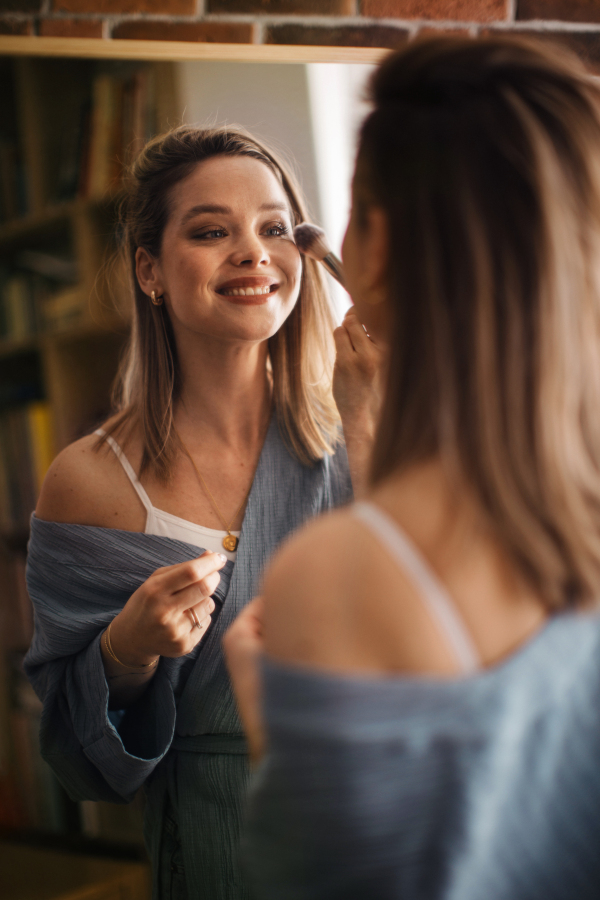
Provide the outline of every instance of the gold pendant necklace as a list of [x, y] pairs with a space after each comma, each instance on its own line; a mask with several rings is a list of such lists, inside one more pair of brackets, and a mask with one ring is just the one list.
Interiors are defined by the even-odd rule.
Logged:
[[222, 540], [222, 546], [229, 552], [236, 552], [239, 543], [239, 539], [231, 533], [231, 527], [237, 518], [249, 495], [252, 485], [252, 481], [249, 488], [229, 525], [228, 526], [213, 496], [198, 469], [192, 457], [173, 424], [173, 430], [177, 437], [184, 451], [188, 457], [193, 467], [197, 477], [206, 493], [214, 509], [222, 523], [227, 533]]

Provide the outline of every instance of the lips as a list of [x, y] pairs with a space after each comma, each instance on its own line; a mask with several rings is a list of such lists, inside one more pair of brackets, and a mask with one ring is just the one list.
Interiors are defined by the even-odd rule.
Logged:
[[277, 290], [279, 285], [274, 279], [266, 277], [248, 277], [232, 279], [221, 285], [217, 289], [217, 293], [223, 296], [230, 297], [260, 297], [265, 296]]

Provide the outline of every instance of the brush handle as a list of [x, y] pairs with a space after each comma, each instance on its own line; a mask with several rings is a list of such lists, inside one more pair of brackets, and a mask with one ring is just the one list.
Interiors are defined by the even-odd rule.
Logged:
[[330, 251], [321, 261], [330, 274], [345, 288], [345, 283], [342, 262]]

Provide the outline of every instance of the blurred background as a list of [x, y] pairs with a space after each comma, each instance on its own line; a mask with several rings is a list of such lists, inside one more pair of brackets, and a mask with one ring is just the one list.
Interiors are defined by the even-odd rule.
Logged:
[[[129, 861], [132, 884], [118, 897], [145, 898], [146, 890], [136, 878], [135, 861], [144, 860], [141, 797], [128, 807], [70, 800], [37, 750], [41, 707], [21, 668], [34, 622], [25, 584], [25, 560], [30, 516], [50, 461], [61, 448], [95, 427], [109, 413], [111, 386], [128, 331], [130, 314], [127, 286], [119, 268], [108, 264], [116, 245], [116, 213], [122, 169], [151, 136], [181, 122], [203, 125], [240, 124], [272, 146], [291, 163], [306, 194], [312, 220], [325, 228], [332, 248], [339, 253], [349, 207], [349, 191], [357, 128], [367, 108], [363, 99], [369, 65], [98, 61], [85, 59], [5, 58], [0, 61], [0, 314], [0, 836], [14, 843], [0, 846], [0, 894], [4, 897], [51, 897], [53, 879], [73, 891], [83, 878], [75, 864], [66, 865], [55, 852], [76, 849], [98, 857]], [[348, 301], [341, 287], [329, 281], [340, 317]], [[17, 856], [36, 846], [35, 865]], [[10, 894], [2, 891], [1, 880], [11, 870]], [[88, 880], [100, 881], [92, 861]]]

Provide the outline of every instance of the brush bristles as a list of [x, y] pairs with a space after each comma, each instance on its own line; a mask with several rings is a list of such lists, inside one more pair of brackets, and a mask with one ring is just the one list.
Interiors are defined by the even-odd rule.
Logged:
[[321, 261], [332, 252], [326, 243], [324, 230], [315, 225], [308, 223], [302, 223], [294, 228], [293, 233], [294, 239], [300, 252], [318, 261]]

